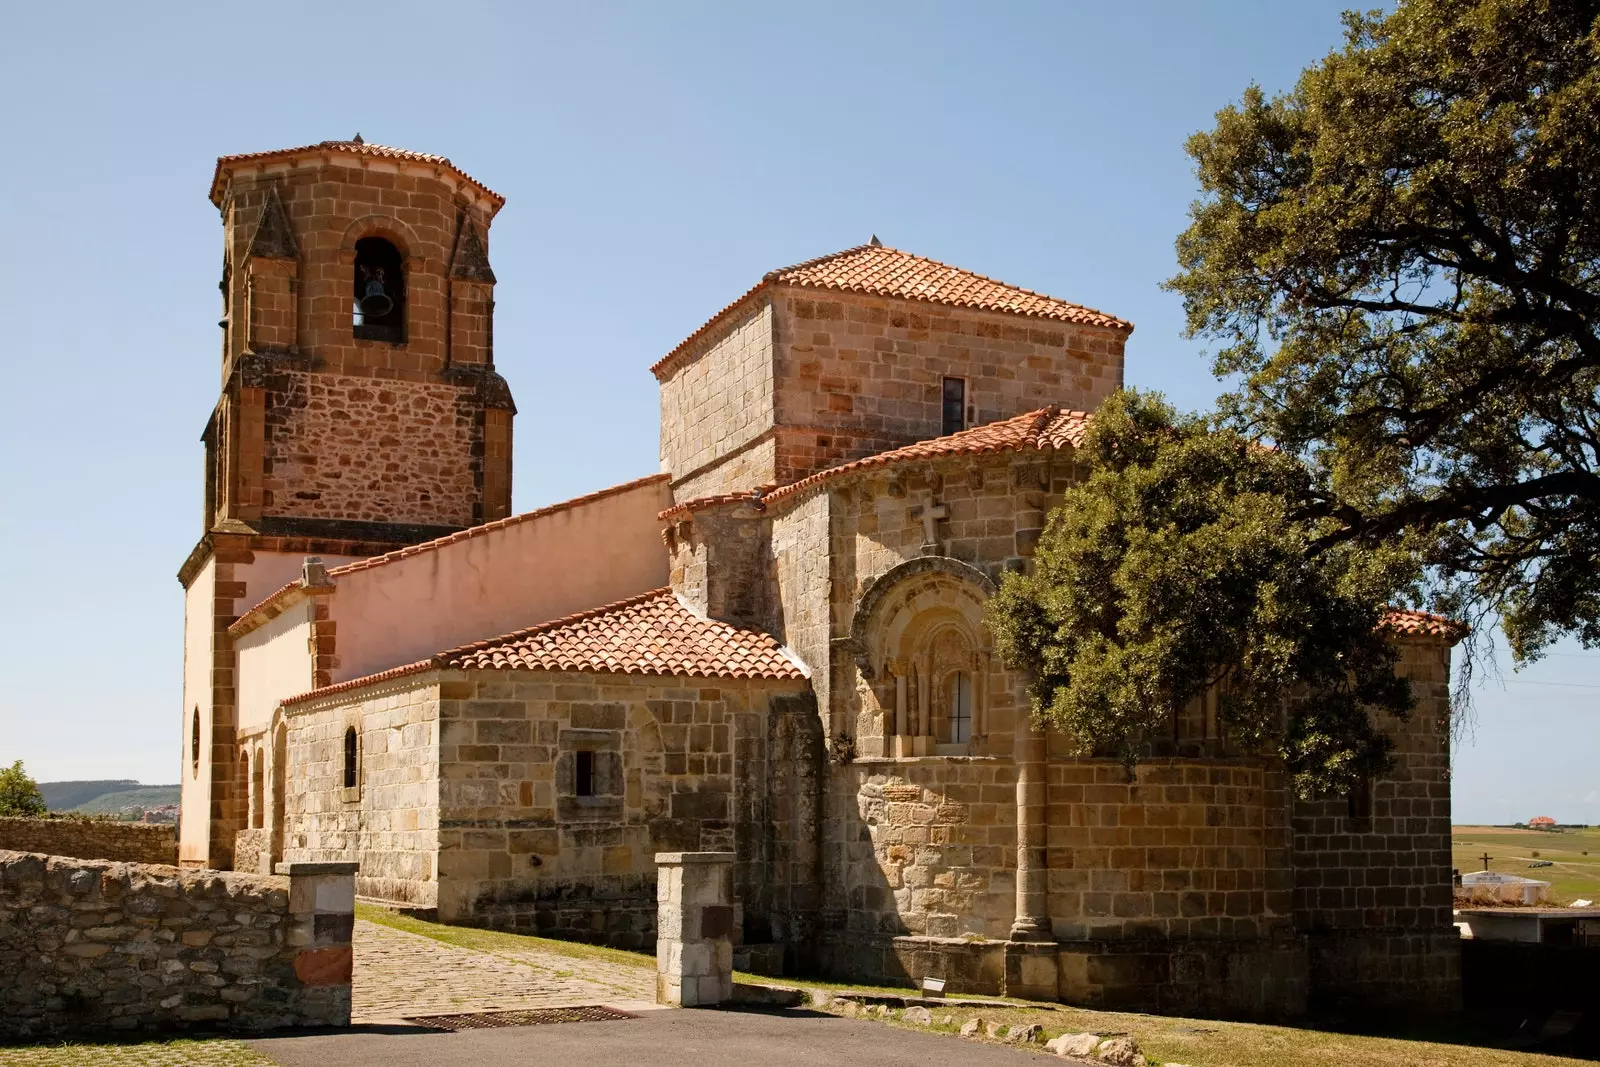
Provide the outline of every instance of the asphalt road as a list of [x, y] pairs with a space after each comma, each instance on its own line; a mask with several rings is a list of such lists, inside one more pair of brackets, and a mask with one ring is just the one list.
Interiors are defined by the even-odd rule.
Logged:
[[571, 1023], [447, 1033], [392, 1027], [359, 1027], [336, 1033], [268, 1038], [249, 1042], [250, 1046], [286, 1067], [482, 1067], [549, 1064], [565, 1067], [642, 1067], [647, 1064], [683, 1064], [698, 1067], [839, 1067], [867, 1062], [876, 1067], [910, 1067], [914, 1065], [1011, 1065], [1066, 1062], [1054, 1056], [798, 1009], [771, 1012], [685, 1009], [653, 1011], [627, 1021]]

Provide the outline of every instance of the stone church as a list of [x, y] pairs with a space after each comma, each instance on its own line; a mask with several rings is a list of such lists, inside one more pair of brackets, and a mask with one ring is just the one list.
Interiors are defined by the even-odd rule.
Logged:
[[1128, 321], [872, 242], [767, 273], [649, 367], [660, 385], [660, 472], [529, 513], [511, 514], [513, 393], [495, 367], [490, 229], [504, 199], [444, 158], [354, 140], [220, 158], [209, 194], [223, 222], [221, 394], [205, 428], [204, 531], [178, 575], [186, 593], [181, 860], [187, 866], [260, 870], [278, 861], [356, 860], [362, 897], [457, 922], [647, 948], [654, 935], [656, 851], [733, 850], [740, 960], [751, 969], [884, 981], [944, 977], [954, 991], [1010, 993], [1104, 1007], [1271, 1017], [1332, 1005], [1421, 1012], [1459, 1003], [1459, 951], [1451, 919], [1447, 689], [1454, 626], [1435, 617], [1397, 611], [1387, 622], [1420, 701], [1410, 720], [1383, 724], [1398, 744], [1394, 772], [1357, 796], [1297, 801], [1276, 761], [1237, 749], [1204, 701], [1185, 711], [1137, 770], [1079, 755], [1030, 723], [1023, 684], [994, 654], [981, 609], [1004, 571], [1026, 569], [1053, 500], [1084, 473], [1076, 452], [1092, 410], [1122, 384]]

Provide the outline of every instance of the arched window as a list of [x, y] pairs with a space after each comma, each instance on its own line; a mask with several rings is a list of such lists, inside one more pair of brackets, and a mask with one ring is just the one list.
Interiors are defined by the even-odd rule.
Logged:
[[351, 726], [345, 731], [343, 753], [343, 786], [347, 789], [354, 788], [357, 783], [357, 772], [358, 740], [355, 726]]
[[391, 242], [381, 237], [365, 237], [356, 241], [353, 277], [353, 332], [355, 337], [402, 344], [405, 340], [406, 282], [401, 254]]
[[201, 750], [200, 721], [198, 706], [193, 709], [191, 728], [191, 749], [192, 773], [197, 776], [198, 774]]
[[248, 829], [250, 825], [250, 758], [247, 750], [239, 753], [238, 778], [239, 799], [241, 804], [241, 823], [244, 828]]
[[972, 677], [967, 671], [959, 671], [952, 676], [950, 684], [950, 744], [964, 744], [971, 740], [972, 709]]
[[264, 825], [264, 790], [265, 780], [264, 751], [258, 747], [255, 752], [250, 791], [251, 801], [251, 815], [250, 824], [253, 829], [261, 829]]

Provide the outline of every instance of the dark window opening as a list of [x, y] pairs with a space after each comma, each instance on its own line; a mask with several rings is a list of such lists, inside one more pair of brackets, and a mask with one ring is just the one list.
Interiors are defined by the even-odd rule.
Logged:
[[944, 378], [942, 397], [942, 435], [948, 436], [966, 429], [966, 413], [965, 380], [961, 378]]
[[356, 787], [357, 775], [356, 771], [357, 761], [357, 734], [354, 727], [349, 727], [344, 734], [343, 786], [348, 789]]
[[405, 342], [405, 308], [406, 290], [402, 258], [397, 248], [388, 240], [378, 237], [367, 237], [356, 241], [353, 280], [353, 334], [359, 338], [397, 343]]
[[191, 730], [191, 756], [194, 772], [198, 772], [201, 752], [200, 721], [198, 706], [193, 710]]
[[594, 751], [578, 751], [574, 753], [575, 759], [575, 795], [582, 797], [590, 797], [595, 796], [594, 766]]
[[1347, 798], [1349, 818], [1354, 821], [1363, 822], [1370, 819], [1372, 815], [1373, 789], [1373, 778], [1363, 777], [1351, 787]]

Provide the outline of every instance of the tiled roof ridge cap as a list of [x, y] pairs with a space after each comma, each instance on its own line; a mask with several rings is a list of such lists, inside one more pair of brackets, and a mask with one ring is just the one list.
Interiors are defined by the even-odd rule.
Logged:
[[[894, 465], [903, 462], [920, 462], [952, 455], [979, 455], [1046, 447], [1044, 432], [1057, 417], [1079, 415], [1087, 422], [1093, 413], [1055, 404], [946, 435], [887, 450], [828, 468], [791, 483], [775, 486], [769, 483], [738, 492], [707, 495], [677, 503], [658, 514], [658, 520], [667, 521], [690, 512], [726, 504], [747, 503], [759, 510], [803, 491], [820, 482], [863, 470]], [[925, 449], [934, 443], [1017, 423], [1023, 420], [1032, 420], [1026, 434], [1013, 444], [974, 441], [972, 447], [928, 455], [914, 450]]]
[[645, 603], [671, 593], [670, 587], [662, 587], [608, 604], [500, 635], [465, 644], [433, 654], [424, 659], [316, 689], [279, 701], [284, 706], [358, 688], [433, 669], [448, 669], [451, 658], [568, 625], [610, 612]]
[[[1037, 449], [1046, 447], [1048, 443], [1043, 440], [1043, 432], [1053, 420], [1063, 414], [1080, 415], [1087, 420], [1091, 414], [1060, 406], [1039, 409], [958, 432], [875, 454], [829, 468], [778, 488], [761, 496], [762, 505], [767, 506], [803, 492], [817, 484], [864, 470], [890, 466], [905, 462], [921, 462], [953, 455], [979, 455], [1023, 451], [1031, 446]], [[1023, 420], [1030, 419], [1032, 424], [1026, 435], [1014, 443], [974, 443], [971, 448], [955, 449], [930, 455], [912, 450], [924, 449], [932, 444]]]
[[495, 636], [457, 646], [434, 654], [430, 661], [441, 667], [445, 667], [452, 658], [572, 625], [614, 612], [637, 606], [672, 595], [673, 589], [667, 585], [606, 604]]
[[1471, 626], [1464, 621], [1417, 609], [1392, 605], [1384, 607], [1380, 616], [1379, 627], [1405, 633], [1415, 633], [1452, 638], [1452, 643], [1463, 639], [1472, 632]]
[[[786, 274], [815, 267], [833, 260], [870, 251], [880, 251], [908, 257], [919, 262], [966, 275], [971, 278], [1042, 300], [1051, 301], [1103, 319], [1107, 322], [1081, 324], [1128, 332], [1135, 328], [1131, 322], [1093, 307], [1067, 300], [895, 247], [869, 243], [854, 246], [766, 272], [756, 284], [712, 315], [648, 369], [660, 380], [664, 369], [735, 311], [759, 293], [776, 285], [790, 285], [836, 292], [864, 292], [854, 287], [824, 285], [785, 278]], [[889, 298], [1034, 318], [1043, 317], [1036, 313], [1003, 309], [987, 309], [968, 304], [940, 301], [933, 298], [896, 294]]]
[[[905, 256], [922, 263], [954, 271], [991, 284], [1044, 300], [1055, 302], [1110, 321], [1103, 328], [1132, 331], [1133, 324], [1122, 318], [1092, 307], [1019, 285], [893, 246], [865, 244], [856, 246], [774, 271], [763, 277], [763, 281], [785, 281], [780, 276], [785, 273], [807, 269], [834, 259], [871, 250], [876, 250]], [[810, 288], [819, 288], [837, 291], [853, 291], [850, 287], [823, 285], [815, 283], [794, 283]], [[1021, 314], [1027, 317], [1039, 317], [1030, 313], [1010, 311], [999, 313]]]
[[472, 176], [445, 156], [364, 141], [337, 139], [327, 139], [316, 143], [286, 148], [223, 155], [217, 158], [210, 194], [211, 201], [219, 206], [225, 169], [257, 160], [285, 159], [304, 154], [330, 151], [448, 168], [494, 201], [496, 212], [505, 202], [505, 197]]
[[433, 657], [360, 677], [310, 690], [279, 701], [279, 708], [322, 698], [439, 668]]

